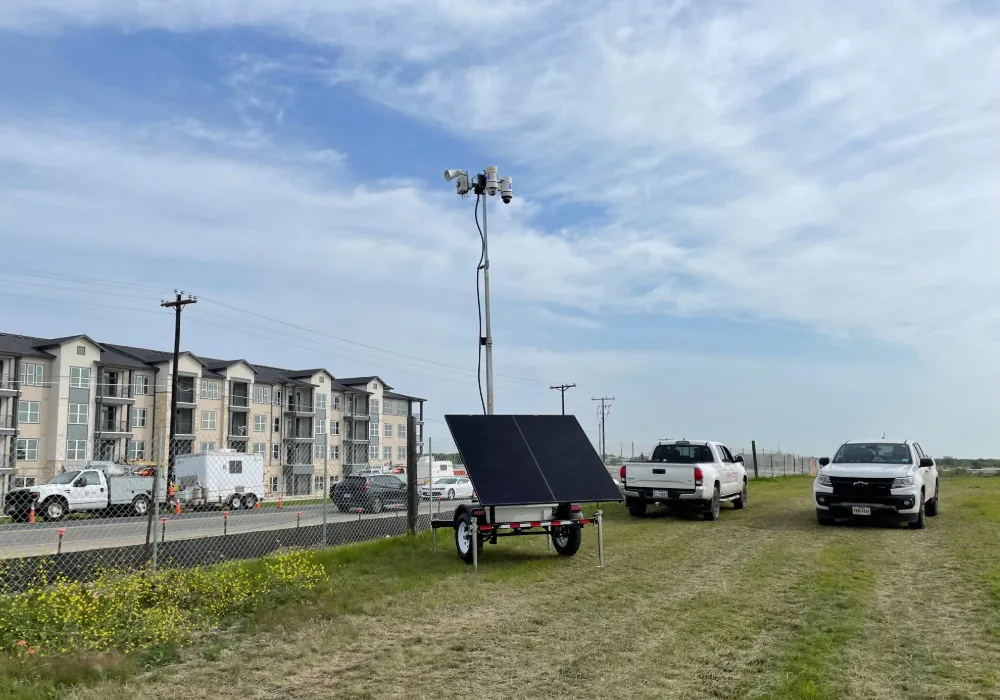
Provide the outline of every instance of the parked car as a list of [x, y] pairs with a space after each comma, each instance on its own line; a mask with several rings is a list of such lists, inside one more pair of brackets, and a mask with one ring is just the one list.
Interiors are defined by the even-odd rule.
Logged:
[[700, 510], [706, 520], [718, 520], [722, 502], [730, 501], [737, 510], [747, 506], [747, 477], [742, 455], [734, 456], [723, 443], [710, 441], [693, 441], [682, 439], [664, 441], [655, 448], [649, 461], [627, 462], [620, 468], [620, 481], [629, 512], [636, 517], [644, 516], [648, 505], [655, 504], [671, 507], [685, 507]]
[[879, 518], [906, 522], [911, 529], [923, 529], [926, 524], [926, 516], [936, 516], [939, 511], [939, 476], [935, 461], [925, 454], [919, 443], [908, 441], [880, 440], [848, 441], [839, 448], [832, 460], [824, 457], [819, 460], [821, 468], [814, 481], [813, 487], [817, 518], [820, 525], [833, 525], [840, 517], [872, 519]]
[[426, 498], [443, 498], [447, 500], [453, 500], [457, 498], [464, 499], [473, 499], [474, 491], [470, 478], [464, 477], [447, 476], [445, 477], [439, 477], [434, 479], [433, 485], [423, 485], [420, 490], [421, 497]]
[[330, 499], [341, 512], [359, 509], [368, 512], [378, 513], [387, 508], [405, 507], [407, 495], [406, 482], [392, 474], [372, 474], [370, 475], [349, 475], [330, 488]]

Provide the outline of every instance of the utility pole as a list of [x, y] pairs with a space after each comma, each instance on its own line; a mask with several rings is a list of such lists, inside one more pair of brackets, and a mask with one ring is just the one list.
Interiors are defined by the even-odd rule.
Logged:
[[557, 390], [561, 391], [562, 415], [565, 415], [565, 393], [568, 389], [576, 386], [574, 382], [574, 384], [565, 384], [554, 386], [550, 386], [550, 389]]
[[180, 349], [181, 327], [181, 313], [184, 306], [197, 303], [196, 297], [189, 295], [183, 299], [183, 291], [175, 291], [175, 300], [161, 302], [161, 307], [175, 308], [175, 329], [173, 355], [169, 423], [169, 445], [167, 481], [168, 486], [174, 482], [175, 476], [176, 447], [175, 443], [178, 379], [178, 368]]
[[610, 402], [614, 401], [615, 397], [600, 397], [590, 399], [593, 401], [600, 401], [600, 441], [602, 461], [606, 461], [606, 418], [610, 408]]

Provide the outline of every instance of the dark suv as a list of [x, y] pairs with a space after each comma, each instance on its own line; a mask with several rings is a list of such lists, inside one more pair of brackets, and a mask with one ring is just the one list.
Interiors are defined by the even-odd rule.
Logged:
[[360, 509], [368, 512], [377, 513], [387, 508], [405, 507], [407, 492], [406, 482], [396, 476], [388, 474], [380, 475], [348, 476], [330, 488], [330, 498], [341, 512]]

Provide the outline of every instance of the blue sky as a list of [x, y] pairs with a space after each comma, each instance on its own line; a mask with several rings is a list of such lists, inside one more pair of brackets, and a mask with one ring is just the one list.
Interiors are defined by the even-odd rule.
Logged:
[[1000, 331], [996, 192], [1000, 179], [1000, 12], [986, 4], [950, 0], [819, 3], [511, 0], [493, 5], [435, 1], [177, 0], [170, 2], [7, 0], [0, 26], [0, 218], [6, 330], [50, 336], [82, 332], [113, 342], [168, 347], [172, 327], [156, 301], [178, 286], [204, 299], [189, 313], [183, 344], [201, 353], [290, 366], [326, 366], [336, 375], [378, 373], [399, 390], [428, 397], [436, 448], [450, 446], [442, 414], [477, 411], [475, 269], [479, 251], [471, 204], [440, 179], [445, 167], [479, 170], [492, 163], [514, 178], [515, 202], [490, 204], [498, 412], [557, 411], [556, 383], [575, 382], [567, 403], [592, 435], [597, 430], [592, 396], [615, 395], [607, 440], [646, 447], [660, 437], [681, 434], [816, 454], [831, 452], [844, 438], [882, 434], [917, 437], [935, 454], [996, 455], [992, 426]]

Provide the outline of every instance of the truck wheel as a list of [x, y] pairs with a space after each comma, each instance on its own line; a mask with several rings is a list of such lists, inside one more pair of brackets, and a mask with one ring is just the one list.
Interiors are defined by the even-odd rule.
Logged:
[[826, 514], [826, 512], [817, 510], [817, 521], [820, 526], [833, 526], [836, 522], [835, 518], [831, 516]]
[[144, 516], [148, 514], [150, 506], [150, 502], [149, 498], [143, 495], [138, 495], [133, 501], [131, 505], [131, 513], [136, 516]]
[[242, 499], [238, 494], [234, 494], [228, 502], [230, 510], [236, 511], [240, 509], [242, 505]]
[[939, 481], [937, 481], [935, 485], [935, 495], [926, 505], [926, 515], [931, 517], [939, 515]]
[[47, 521], [58, 522], [64, 518], [68, 509], [67, 505], [61, 498], [52, 498], [44, 503], [41, 510], [44, 517]]
[[627, 502], [629, 513], [634, 517], [642, 517], [646, 514], [647, 504], [645, 501], [639, 500], [635, 500]]
[[922, 498], [917, 520], [914, 522], [907, 523], [910, 529], [924, 529], [926, 526], [926, 505], [923, 501], [923, 492], [920, 497]]
[[748, 494], [747, 483], [745, 480], [743, 483], [742, 490], [740, 496], [735, 499], [733, 503], [735, 509], [742, 509], [746, 508]]
[[455, 522], [455, 537], [456, 547], [459, 557], [467, 564], [473, 563], [472, 543], [474, 537], [477, 549], [477, 555], [481, 555], [483, 547], [483, 541], [481, 537], [473, 535], [471, 531], [471, 519], [468, 511], [463, 511], [458, 517]]
[[247, 509], [253, 509], [257, 503], [257, 499], [256, 495], [251, 493], [246, 495], [243, 500], [243, 507]]
[[558, 554], [564, 556], [572, 556], [576, 554], [582, 543], [582, 527], [565, 526], [554, 529], [551, 536], [553, 545]]
[[717, 484], [714, 489], [712, 498], [708, 503], [708, 508], [704, 514], [704, 519], [707, 521], [716, 521], [719, 519], [721, 506], [720, 499], [720, 490]]
[[370, 512], [375, 513], [381, 513], [383, 510], [383, 503], [379, 497], [373, 497], [370, 504]]

